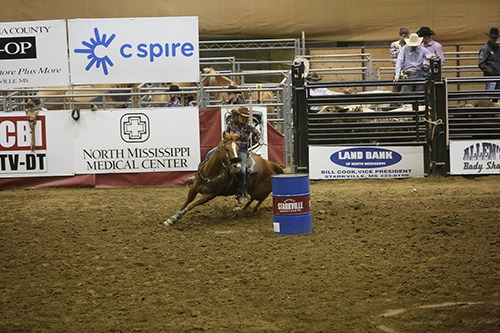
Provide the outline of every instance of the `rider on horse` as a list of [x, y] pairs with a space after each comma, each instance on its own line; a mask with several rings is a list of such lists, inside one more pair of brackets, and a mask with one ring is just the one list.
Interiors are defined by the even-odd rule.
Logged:
[[228, 120], [226, 132], [233, 134], [239, 133], [240, 135], [238, 143], [239, 149], [239, 154], [242, 161], [242, 167], [240, 172], [236, 176], [238, 182], [239, 188], [237, 195], [238, 202], [242, 204], [245, 198], [249, 199], [246, 190], [246, 162], [249, 156], [249, 146], [252, 134], [258, 138], [260, 146], [264, 143], [260, 132], [249, 120], [251, 116], [247, 107], [241, 106], [237, 109], [233, 109], [231, 115]]
[[[247, 107], [241, 106], [237, 109], [233, 109], [227, 120], [226, 132], [232, 134], [239, 134], [240, 136], [238, 141], [239, 153], [242, 163], [241, 171], [235, 175], [238, 185], [238, 191], [236, 197], [238, 199], [238, 203], [242, 204], [245, 198], [249, 199], [246, 190], [246, 163], [249, 156], [249, 146], [252, 135], [254, 135], [259, 141], [259, 145], [263, 144], [262, 136], [260, 132], [249, 120], [251, 116]], [[217, 148], [216, 146], [206, 154], [205, 160], [206, 162]]]

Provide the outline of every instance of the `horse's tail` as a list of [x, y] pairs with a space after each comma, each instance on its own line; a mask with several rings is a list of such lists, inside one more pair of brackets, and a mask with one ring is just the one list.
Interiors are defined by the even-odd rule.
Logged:
[[268, 161], [272, 169], [275, 174], [283, 174], [284, 172], [283, 168], [278, 164], [274, 162], [270, 161]]

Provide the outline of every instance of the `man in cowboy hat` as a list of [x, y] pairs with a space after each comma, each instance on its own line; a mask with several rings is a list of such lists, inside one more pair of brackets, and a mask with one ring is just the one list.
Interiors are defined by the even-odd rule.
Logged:
[[[441, 69], [444, 65], [445, 61], [444, 55], [441, 44], [433, 40], [432, 36], [436, 34], [428, 27], [421, 27], [417, 34], [419, 37], [423, 37], [423, 41], [422, 46], [426, 48], [435, 55], [440, 58], [441, 62]], [[430, 63], [429, 59], [424, 59], [423, 66], [423, 73], [424, 77], [428, 77], [430, 73], [429, 72]]]
[[[424, 77], [422, 72], [423, 62], [425, 58], [430, 59], [435, 55], [423, 47], [419, 47], [422, 42], [423, 38], [418, 36], [416, 33], [412, 33], [408, 39], [405, 39], [406, 44], [399, 53], [396, 64], [394, 82], [398, 82], [400, 78], [411, 79], [418, 79]], [[422, 91], [426, 88], [422, 85], [403, 85], [402, 92]]]
[[[500, 76], [500, 49], [497, 43], [498, 38], [500, 37], [498, 28], [494, 27], [490, 29], [490, 33], [486, 33], [489, 37], [489, 39], [485, 45], [480, 49], [479, 54], [478, 66], [483, 72], [485, 76]], [[485, 90], [491, 90], [500, 89], [500, 81], [495, 81], [491, 82], [485, 82]]]
[[238, 104], [245, 104], [241, 97], [241, 92], [239, 91], [238, 90], [236, 86], [230, 85], [229, 87], [228, 85], [227, 98], [228, 98], [225, 104], [231, 105]]
[[[188, 106], [193, 107], [194, 105], [190, 100], [185, 102], [184, 99], [184, 94], [181, 98], [179, 94], [183, 94], [181, 90], [179, 86], [177, 85], [172, 84], [169, 88], [169, 92], [174, 92], [174, 94], [170, 94], [171, 99], [167, 102], [166, 107], [177, 107]], [[182, 104], [184, 103], [185, 105]]]
[[[333, 93], [328, 89], [324, 87], [313, 87], [309, 89], [309, 95], [312, 96], [329, 95], [333, 95]], [[323, 78], [316, 73], [314, 72], [309, 74], [305, 79], [309, 82], [318, 82], [322, 80], [322, 79]], [[320, 111], [321, 110], [321, 106], [311, 106], [309, 111], [316, 113]]]

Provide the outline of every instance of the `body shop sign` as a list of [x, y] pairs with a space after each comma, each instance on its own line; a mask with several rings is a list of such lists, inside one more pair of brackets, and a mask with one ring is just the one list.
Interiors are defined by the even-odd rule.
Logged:
[[319, 146], [309, 146], [309, 167], [311, 179], [347, 179], [370, 178], [397, 178], [420, 177], [424, 177], [423, 158], [423, 147], [361, 147]]
[[500, 140], [474, 140], [470, 141], [450, 141], [450, 173], [458, 175], [463, 174], [472, 174], [476, 175], [489, 174], [500, 174]]

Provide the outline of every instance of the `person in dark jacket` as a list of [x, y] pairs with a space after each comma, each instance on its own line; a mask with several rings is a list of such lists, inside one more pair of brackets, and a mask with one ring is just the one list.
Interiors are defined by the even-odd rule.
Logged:
[[[500, 76], [500, 49], [497, 43], [498, 38], [500, 37], [498, 28], [494, 27], [490, 29], [490, 33], [486, 33], [490, 38], [486, 44], [480, 49], [479, 54], [479, 59], [478, 64], [479, 68], [483, 71], [485, 77], [490, 76]], [[500, 90], [500, 81], [494, 81], [490, 82], [485, 82], [485, 90]]]

